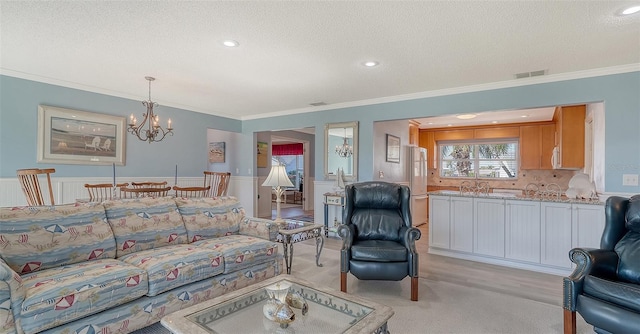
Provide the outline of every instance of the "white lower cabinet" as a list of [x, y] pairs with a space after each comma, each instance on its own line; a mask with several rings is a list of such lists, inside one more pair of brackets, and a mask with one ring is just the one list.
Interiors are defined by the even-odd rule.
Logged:
[[450, 196], [445, 196], [429, 195], [429, 241], [430, 247], [449, 249], [450, 247]]
[[604, 206], [581, 204], [572, 204], [572, 227], [575, 232], [572, 242], [573, 247], [599, 248], [601, 238], [605, 223]]
[[541, 255], [540, 250], [541, 225], [540, 218], [540, 202], [534, 201], [510, 200], [505, 200], [505, 257], [511, 259], [539, 263]]
[[498, 257], [504, 257], [505, 253], [504, 241], [505, 239], [505, 201], [501, 199], [474, 198], [473, 203], [475, 220], [474, 227], [475, 234], [473, 252], [479, 254]]
[[429, 234], [430, 246], [437, 254], [563, 275], [573, 268], [568, 256], [569, 251], [576, 247], [599, 247], [605, 219], [603, 205], [545, 201], [493, 198], [466, 196], [451, 196], [430, 194], [429, 215]]
[[473, 200], [472, 198], [464, 197], [451, 197], [450, 206], [450, 249], [465, 252], [472, 252], [473, 250], [474, 223]]
[[541, 230], [542, 234], [541, 243], [541, 263], [547, 265], [555, 266], [568, 269], [572, 267], [572, 262], [569, 260], [568, 253], [572, 248], [572, 208], [570, 203], [543, 202], [541, 205]]

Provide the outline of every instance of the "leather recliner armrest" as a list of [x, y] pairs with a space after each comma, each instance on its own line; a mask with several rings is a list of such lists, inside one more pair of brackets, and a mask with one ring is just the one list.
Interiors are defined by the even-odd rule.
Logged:
[[584, 280], [587, 275], [591, 275], [603, 278], [615, 279], [618, 260], [618, 255], [613, 251], [600, 249], [584, 248], [574, 248], [569, 252], [569, 256], [572, 262], [576, 264], [576, 267], [570, 276], [563, 279], [563, 308], [571, 311], [575, 311], [577, 296], [582, 293]]

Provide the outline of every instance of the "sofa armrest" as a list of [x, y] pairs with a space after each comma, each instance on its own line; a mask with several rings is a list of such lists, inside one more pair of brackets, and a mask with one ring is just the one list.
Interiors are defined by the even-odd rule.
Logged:
[[584, 280], [587, 275], [593, 275], [598, 277], [611, 279], [616, 277], [616, 271], [618, 260], [617, 254], [613, 251], [589, 248], [574, 248], [569, 252], [569, 256], [572, 262], [576, 264], [576, 267], [570, 276], [563, 278], [563, 308], [571, 311], [575, 311], [577, 296], [582, 293]]
[[22, 278], [5, 263], [4, 260], [0, 259], [0, 305], [4, 306], [0, 310], [0, 314], [7, 312], [3, 317], [7, 321], [7, 325], [12, 324], [12, 326], [3, 327], [2, 330], [8, 330], [8, 333], [21, 333], [19, 323], [16, 327], [16, 321], [20, 312], [20, 309], [26, 295], [25, 289], [22, 283]]
[[264, 239], [272, 241], [276, 241], [277, 236], [280, 228], [280, 225], [269, 219], [265, 219], [252, 217], [244, 217], [240, 223], [239, 233], [243, 235], [258, 237]]

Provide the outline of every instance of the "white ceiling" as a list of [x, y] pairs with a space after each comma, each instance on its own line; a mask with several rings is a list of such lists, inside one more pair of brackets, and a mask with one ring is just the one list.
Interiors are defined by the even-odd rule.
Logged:
[[[8, 75], [140, 100], [147, 98], [148, 88], [145, 76], [157, 77], [152, 86], [152, 99], [160, 104], [238, 119], [249, 119], [361, 103], [370, 100], [514, 80], [515, 73], [543, 70], [553, 75], [636, 64], [640, 63], [640, 14], [623, 17], [617, 14], [621, 9], [638, 1], [336, 1], [329, 2], [159, 1], [4, 1], [0, 1], [0, 73]], [[220, 45], [224, 39], [234, 39], [241, 44], [236, 49]], [[381, 64], [373, 69], [362, 66], [365, 60], [376, 60]], [[310, 107], [310, 103], [323, 101], [329, 106]]]

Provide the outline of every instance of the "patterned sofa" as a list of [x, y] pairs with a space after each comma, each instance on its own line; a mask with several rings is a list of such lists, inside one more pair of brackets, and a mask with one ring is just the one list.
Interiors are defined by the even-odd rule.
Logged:
[[53, 206], [0, 208], [0, 325], [0, 333], [127, 333], [159, 321], [166, 314], [280, 274], [281, 257], [276, 241], [277, 225], [269, 220], [246, 217], [244, 210], [234, 197], [191, 199], [164, 197]]

